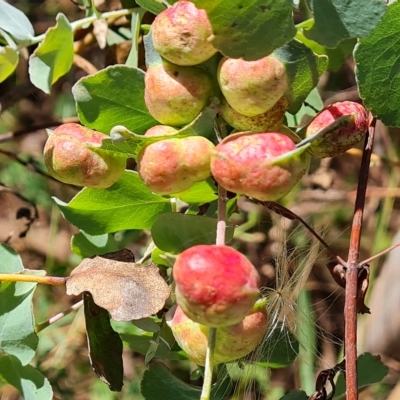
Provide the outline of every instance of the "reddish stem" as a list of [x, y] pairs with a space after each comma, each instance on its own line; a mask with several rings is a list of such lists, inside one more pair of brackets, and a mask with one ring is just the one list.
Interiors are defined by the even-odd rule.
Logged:
[[353, 218], [346, 272], [346, 288], [344, 313], [345, 321], [345, 347], [346, 369], [346, 400], [358, 400], [357, 369], [357, 301], [358, 297], [357, 293], [359, 266], [359, 255], [363, 215], [369, 172], [369, 168], [372, 151], [375, 129], [376, 119], [373, 118], [368, 132], [366, 136], [364, 146], [360, 169], [360, 174], [359, 178]]

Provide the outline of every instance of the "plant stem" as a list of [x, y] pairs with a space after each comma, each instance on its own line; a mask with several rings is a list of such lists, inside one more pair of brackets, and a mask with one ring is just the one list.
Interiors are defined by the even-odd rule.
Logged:
[[375, 129], [376, 118], [374, 118], [371, 123], [369, 130], [365, 139], [363, 154], [360, 169], [360, 173], [355, 204], [350, 241], [346, 272], [346, 287], [344, 312], [345, 322], [345, 348], [346, 370], [346, 400], [358, 400], [357, 369], [357, 311], [358, 289], [359, 255], [365, 197], [369, 173], [369, 168], [372, 151]]
[[213, 361], [214, 351], [216, 342], [217, 328], [209, 328], [207, 352], [205, 363], [205, 367], [204, 378], [201, 396], [201, 400], [210, 400], [211, 388], [212, 388], [212, 384], [213, 366], [214, 368]]
[[67, 278], [63, 277], [41, 276], [32, 275], [12, 274], [0, 274], [0, 282], [25, 282], [45, 284], [49, 285], [58, 286], [65, 286], [66, 284]]
[[216, 244], [219, 245], [225, 245], [226, 218], [226, 212], [227, 194], [226, 190], [219, 185], [218, 188], [218, 220], [217, 225]]
[[[83, 26], [91, 23], [99, 19], [106, 19], [106, 20], [111, 18], [115, 19], [131, 14], [140, 10], [139, 8], [134, 9], [123, 9], [106, 12], [99, 15], [94, 15], [75, 21], [71, 23], [72, 30], [74, 31]], [[46, 37], [46, 32], [42, 34], [34, 37], [33, 37], [28, 45], [32, 45], [41, 42]], [[27, 47], [25, 45], [18, 47]]]
[[40, 332], [52, 324], [58, 321], [65, 316], [78, 309], [83, 305], [83, 300], [80, 300], [80, 301], [74, 304], [68, 309], [60, 313], [59, 313], [52, 317], [48, 320], [40, 324], [36, 324], [35, 332], [38, 333]]
[[[210, 327], [208, 337], [207, 354], [206, 352], [205, 368], [203, 384], [201, 395], [201, 400], [210, 400], [211, 388], [212, 388], [213, 364], [213, 358], [216, 342], [217, 328]], [[226, 190], [219, 185], [218, 188], [218, 217], [216, 237], [216, 244], [221, 246], [225, 245], [226, 221], [226, 210], [227, 194]]]

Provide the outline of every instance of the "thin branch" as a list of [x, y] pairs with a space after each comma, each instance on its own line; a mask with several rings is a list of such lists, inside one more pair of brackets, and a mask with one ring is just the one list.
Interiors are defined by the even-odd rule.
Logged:
[[67, 118], [63, 120], [55, 121], [50, 121], [40, 124], [32, 126], [28, 128], [21, 129], [14, 131], [7, 132], [1, 135], [0, 136], [0, 143], [8, 142], [17, 138], [24, 135], [29, 134], [36, 131], [61, 125], [70, 122], [79, 123], [79, 119], [76, 117], [70, 117], [72, 118]]
[[90, 62], [79, 54], [74, 54], [74, 65], [81, 69], [89, 75], [94, 74], [99, 70]]
[[375, 131], [376, 118], [373, 118], [368, 132], [365, 139], [364, 147], [360, 170], [357, 193], [353, 218], [346, 272], [346, 287], [344, 312], [345, 322], [345, 347], [346, 369], [346, 386], [347, 390], [346, 397], [347, 400], [358, 400], [357, 371], [357, 312], [358, 290], [359, 260], [359, 256], [365, 197], [369, 174], [369, 169]]
[[261, 202], [263, 201], [258, 201], [258, 203], [264, 206], [270, 210], [288, 219], [292, 220], [296, 220], [302, 224], [322, 245], [331, 255], [340, 264], [344, 267], [347, 265], [345, 261], [332, 250], [331, 248], [317, 232], [304, 220], [299, 216], [290, 210], [283, 206], [278, 203], [271, 201]]
[[14, 86], [11, 90], [7, 91], [4, 95], [0, 96], [0, 113], [2, 113], [12, 106], [16, 103], [32, 94], [40, 93], [40, 90], [33, 85], [30, 81]]
[[42, 276], [32, 275], [26, 275], [20, 274], [14, 273], [16, 274], [0, 274], [0, 282], [25, 282], [43, 284], [51, 285], [56, 286], [65, 286], [66, 284], [67, 278], [63, 277]]
[[[48, 179], [58, 183], [63, 183], [58, 180], [52, 176], [36, 167], [34, 164], [25, 161], [20, 158], [15, 154], [11, 152], [1, 149], [0, 150], [0, 154], [4, 155], [17, 162], [24, 166], [29, 170], [38, 174]], [[72, 187], [77, 188], [77, 186], [69, 184], [64, 183], [64, 184]]]
[[58, 321], [72, 312], [80, 308], [83, 304], [83, 300], [80, 300], [80, 301], [74, 304], [68, 309], [62, 312], [57, 314], [46, 321], [40, 324], [37, 324], [35, 328], [35, 332], [38, 333], [40, 332], [52, 324]]
[[26, 167], [31, 171], [35, 172], [43, 176], [48, 179], [58, 182], [60, 182], [59, 181], [43, 171], [42, 171], [33, 164], [25, 161], [20, 158], [15, 154], [11, 152], [1, 149], [0, 150], [0, 154], [4, 155], [13, 160]]
[[[103, 19], [107, 20], [111, 18], [111, 19], [115, 20], [121, 17], [129, 15], [137, 11], [138, 9], [133, 8], [131, 9], [122, 9], [111, 11], [105, 12], [99, 15], [92, 15], [72, 22], [71, 25], [72, 31], [74, 32], [84, 26], [90, 24], [99, 19]], [[45, 37], [47, 32], [43, 33], [30, 39], [28, 46], [35, 44], [40, 43]], [[18, 46], [21, 48], [27, 46], [26, 44]]]
[[370, 263], [374, 260], [391, 251], [396, 248], [400, 246], [400, 242], [397, 243], [380, 252], [371, 257], [364, 260], [359, 263], [361, 265], [365, 265]]

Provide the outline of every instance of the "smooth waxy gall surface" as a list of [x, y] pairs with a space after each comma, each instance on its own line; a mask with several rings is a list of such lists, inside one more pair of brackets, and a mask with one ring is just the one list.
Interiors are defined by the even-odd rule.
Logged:
[[210, 41], [213, 34], [211, 25], [205, 10], [199, 9], [191, 2], [185, 1], [178, 1], [173, 6], [168, 8], [159, 14], [155, 19], [152, 25], [152, 36], [155, 49], [162, 57], [175, 64], [183, 66], [192, 66], [204, 62], [218, 51], [213, 47]]
[[256, 133], [248, 132], [243, 132], [229, 136], [217, 145], [211, 160], [211, 170], [215, 180], [227, 190], [240, 194], [244, 194], [262, 201], [272, 201], [284, 196], [292, 189], [308, 169], [310, 158], [306, 152], [277, 165], [271, 163], [275, 158], [295, 149], [295, 144], [288, 136], [277, 132]]
[[[138, 171], [141, 178], [148, 188], [155, 193], [164, 195], [178, 193], [188, 189], [196, 182], [207, 179], [210, 175], [210, 165], [211, 155], [215, 147], [210, 141], [203, 137], [199, 136], [193, 136], [184, 138], [174, 138], [162, 140], [148, 145], [140, 152], [138, 160]], [[155, 136], [151, 132], [150, 136]], [[149, 137], [148, 133], [144, 134]]]
[[[234, 325], [218, 328], [213, 360], [214, 364], [225, 363], [236, 360], [245, 356], [255, 349], [261, 342], [267, 329], [267, 315], [263, 312], [257, 312], [247, 316], [240, 322]], [[205, 365], [209, 327], [195, 322], [186, 316], [180, 307], [176, 307], [167, 312], [167, 323], [170, 327], [176, 340], [179, 345], [186, 353], [190, 360], [201, 366]]]
[[224, 98], [221, 102], [221, 115], [227, 123], [239, 131], [265, 132], [275, 130], [279, 128], [282, 125], [289, 101], [283, 96], [270, 110], [262, 114], [251, 117], [246, 116], [239, 113], [230, 106]]
[[187, 249], [179, 255], [174, 265], [173, 274], [176, 285], [176, 302], [183, 310], [186, 315], [194, 321], [212, 327], [218, 327], [232, 325], [242, 321], [259, 297], [259, 276], [257, 271], [250, 261], [238, 251], [228, 246], [206, 245], [198, 245]]
[[108, 154], [99, 155], [88, 147], [100, 147], [103, 139], [109, 138], [109, 136], [74, 123], [68, 123], [59, 126], [50, 134], [44, 148], [44, 161], [47, 169], [52, 176], [62, 182], [79, 186], [84, 186], [92, 188], [107, 188], [116, 182], [124, 172], [126, 163], [125, 159]]
[[153, 65], [149, 67], [145, 74], [145, 103], [151, 115], [162, 124], [174, 126], [182, 126], [192, 122], [195, 118], [209, 102], [212, 94], [212, 82], [210, 76], [204, 71], [196, 67], [184, 67], [175, 65], [164, 60], [162, 63]]
[[223, 58], [219, 65], [217, 75], [220, 87], [223, 94], [230, 106], [240, 114], [250, 117], [265, 113], [273, 107], [284, 94], [288, 86], [288, 81], [286, 71], [284, 66], [279, 60], [272, 56], [268, 56], [255, 61], [246, 61], [242, 59], [237, 59]]
[[353, 117], [350, 122], [343, 123], [339, 127], [320, 138], [316, 139], [311, 145], [308, 150], [311, 155], [318, 158], [334, 157], [344, 153], [351, 148], [357, 145], [364, 138], [368, 128], [368, 114], [366, 110], [362, 105], [355, 102], [348, 101], [334, 103], [325, 108], [315, 117], [307, 128], [306, 135], [308, 137], [327, 127], [339, 118], [343, 116], [350, 115]]

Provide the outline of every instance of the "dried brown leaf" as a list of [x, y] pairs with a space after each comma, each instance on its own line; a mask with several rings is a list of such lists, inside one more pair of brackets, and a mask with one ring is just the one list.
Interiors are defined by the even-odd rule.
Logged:
[[86, 291], [91, 293], [96, 304], [109, 311], [112, 318], [117, 321], [128, 321], [147, 317], [159, 311], [163, 306], [170, 293], [169, 287], [159, 273], [159, 269], [153, 264], [145, 266], [138, 266], [133, 262], [116, 261], [119, 252], [106, 254], [104, 258], [98, 256], [91, 259], [84, 259], [71, 273], [67, 281], [66, 286], [68, 295], [78, 295]]

